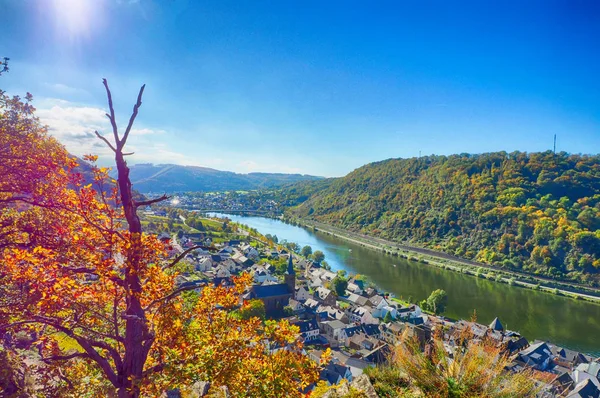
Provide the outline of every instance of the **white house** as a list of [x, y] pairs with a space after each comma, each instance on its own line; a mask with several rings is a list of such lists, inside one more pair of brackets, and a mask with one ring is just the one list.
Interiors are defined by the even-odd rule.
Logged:
[[320, 308], [320, 303], [317, 301], [311, 298], [308, 298], [304, 303], [305, 308], [311, 311], [316, 312], [318, 308], [319, 306]]
[[[349, 320], [348, 316], [342, 311], [335, 307], [323, 305], [319, 305], [316, 309], [315, 312], [321, 316], [321, 317], [325, 316], [328, 318], [342, 321], [344, 322]], [[305, 302], [305, 304], [311, 301], [310, 299]]]
[[384, 317], [387, 311], [382, 310], [387, 307], [393, 307], [384, 297], [379, 295], [375, 295], [368, 300], [367, 306], [373, 307], [373, 316], [378, 317]]
[[316, 277], [315, 277], [311, 279], [310, 278], [309, 285], [312, 288], [318, 288], [323, 286], [323, 282], [320, 278]]
[[576, 385], [588, 379], [593, 383], [600, 389], [600, 382], [598, 378], [600, 375], [600, 363], [596, 362], [591, 362], [589, 363], [583, 363], [578, 365], [571, 375]]
[[373, 310], [373, 316], [379, 318], [384, 318], [389, 312], [393, 319], [397, 319], [398, 313], [396, 307], [388, 306], [383, 306], [382, 308]]
[[213, 263], [210, 257], [203, 257], [198, 260], [198, 261], [195, 266], [196, 271], [202, 272], [206, 272], [211, 270], [213, 265]]
[[321, 270], [323, 271], [320, 276], [320, 279], [324, 281], [325, 282], [329, 282], [333, 280], [337, 275], [336, 273], [329, 271], [325, 270]]
[[230, 277], [232, 275], [231, 274], [227, 268], [227, 267], [221, 264], [214, 269], [214, 271], [215, 277], [220, 278]]
[[378, 318], [373, 315], [372, 312], [367, 309], [367, 310], [362, 316], [360, 320], [361, 325], [362, 324], [366, 324], [379, 325], [380, 322]]
[[259, 253], [257, 249], [251, 246], [246, 250], [244, 250], [244, 254], [249, 258], [253, 260], [257, 260], [259, 257]]
[[307, 289], [303, 286], [297, 286], [295, 289], [295, 299], [302, 302], [308, 299], [309, 299], [310, 295]]
[[330, 321], [324, 321], [319, 323], [319, 327], [321, 331], [327, 339], [332, 346], [337, 346], [340, 342], [340, 337], [341, 339], [340, 333], [349, 325], [338, 320], [332, 320]]
[[389, 306], [390, 304], [383, 296], [379, 295], [375, 295], [371, 297], [370, 296], [368, 305], [375, 309], [380, 309], [386, 306]]
[[320, 330], [318, 324], [315, 319], [310, 319], [312, 320], [308, 320], [295, 323], [295, 325], [299, 327], [300, 333], [306, 343], [307, 342], [315, 339], [320, 335]]
[[418, 317], [422, 315], [422, 312], [420, 307], [416, 305], [411, 305], [409, 306], [403, 306], [397, 309], [397, 317], [403, 319], [409, 319]]
[[378, 325], [379, 321], [371, 312], [371, 308], [360, 306], [350, 308], [346, 310], [346, 314], [347, 314], [351, 322], [365, 324], [371, 324]]
[[348, 291], [351, 293], [357, 294], [358, 295], [362, 294], [362, 289], [356, 284], [352, 283], [348, 283], [347, 290]]
[[278, 279], [269, 272], [264, 266], [260, 265], [254, 265], [248, 270], [253, 276], [255, 283], [262, 284], [266, 282], [272, 282], [277, 283]]

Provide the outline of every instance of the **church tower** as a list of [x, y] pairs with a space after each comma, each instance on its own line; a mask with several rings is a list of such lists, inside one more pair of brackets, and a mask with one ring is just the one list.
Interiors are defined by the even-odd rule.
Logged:
[[292, 297], [295, 297], [295, 284], [296, 278], [295, 271], [293, 265], [293, 257], [291, 253], [290, 252], [289, 259], [287, 269], [287, 270], [284, 277], [285, 283], [288, 287], [289, 292], [292, 294]]

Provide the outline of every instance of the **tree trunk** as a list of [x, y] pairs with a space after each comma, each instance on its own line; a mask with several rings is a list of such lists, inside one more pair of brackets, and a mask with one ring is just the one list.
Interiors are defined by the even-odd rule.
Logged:
[[121, 201], [130, 234], [129, 248], [126, 253], [125, 272], [123, 281], [126, 293], [126, 311], [122, 315], [125, 319], [125, 327], [124, 346], [125, 352], [122, 365], [117, 371], [119, 379], [116, 386], [119, 398], [136, 398], [140, 396], [140, 384], [143, 374], [143, 368], [154, 339], [149, 327], [146, 315], [139, 298], [143, 288], [139, 275], [144, 260], [141, 255], [143, 251], [141, 222], [137, 212], [137, 206], [133, 199], [131, 182], [129, 176], [130, 171], [125, 160], [123, 150], [140, 106], [145, 85], [141, 87], [134, 109], [125, 132], [121, 139], [119, 137], [111, 95], [106, 79], [102, 79], [106, 89], [110, 111], [109, 117], [113, 130], [116, 145], [114, 147], [103, 137], [96, 132], [97, 136], [106, 142], [115, 153], [115, 158], [118, 174], [117, 182]]
[[141, 233], [142, 234], [141, 222], [136, 212], [136, 206], [133, 199], [128, 167], [122, 153], [118, 151], [116, 157], [118, 173], [118, 183], [122, 204], [129, 227], [131, 243], [127, 257], [125, 283], [129, 292], [127, 299], [125, 339], [125, 354], [123, 366], [123, 387], [119, 389], [119, 397], [139, 397], [140, 393], [139, 382], [142, 378], [143, 370], [152, 341], [152, 337], [148, 327], [146, 315], [138, 297], [142, 290], [141, 282], [137, 272], [140, 270], [142, 247]]

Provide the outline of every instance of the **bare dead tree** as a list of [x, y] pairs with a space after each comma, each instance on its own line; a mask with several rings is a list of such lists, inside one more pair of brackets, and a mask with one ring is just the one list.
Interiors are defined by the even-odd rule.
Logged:
[[[41, 361], [47, 363], [58, 363], [86, 358], [94, 362], [116, 390], [120, 398], [137, 398], [140, 394], [140, 383], [152, 373], [161, 371], [166, 364], [159, 364], [143, 371], [155, 340], [151, 319], [169, 302], [185, 291], [199, 288], [198, 284], [175, 286], [161, 297], [157, 297], [149, 303], [142, 303], [141, 299], [147, 281], [142, 277], [148, 259], [144, 257], [144, 244], [142, 238], [142, 224], [137, 212], [139, 207], [153, 204], [168, 199], [166, 195], [150, 200], [136, 201], [133, 194], [130, 171], [125, 158], [128, 154], [124, 150], [140, 107], [145, 86], [141, 86], [127, 126], [123, 134], [118, 132], [112, 97], [107, 81], [103, 79], [109, 106], [108, 118], [112, 126], [113, 138], [107, 138], [96, 132], [97, 136], [114, 152], [117, 171], [117, 205], [122, 207], [129, 235], [116, 227], [98, 225], [84, 213], [58, 202], [50, 207], [57, 206], [57, 211], [76, 212], [90, 227], [98, 230], [104, 237], [117, 236], [119, 240], [126, 241], [123, 266], [118, 266], [122, 273], [107, 278], [119, 288], [112, 302], [112, 311], [107, 312], [84, 306], [80, 309], [77, 301], [73, 301], [74, 315], [68, 322], [58, 316], [42, 314], [26, 314], [23, 318], [4, 324], [0, 322], [0, 331], [32, 325], [40, 325], [65, 334], [76, 341], [83, 350], [79, 353], [41, 356]], [[93, 264], [71, 264], [67, 263], [60, 268], [61, 273], [73, 275], [100, 275]], [[107, 329], [96, 329], [80, 320], [80, 315], [87, 312], [106, 321]], [[196, 246], [185, 251], [162, 266], [163, 271], [173, 267], [189, 253], [198, 248], [215, 250], [209, 247]], [[46, 203], [29, 202], [27, 197], [19, 197], [15, 199], [34, 206], [47, 207]], [[106, 199], [102, 190], [99, 194], [106, 205]], [[74, 382], [64, 379], [69, 386]]]
[[164, 195], [156, 200], [144, 202], [136, 202], [133, 198], [132, 185], [129, 174], [130, 170], [125, 159], [128, 154], [123, 151], [142, 102], [145, 85], [140, 88], [132, 113], [125, 131], [121, 136], [118, 130], [111, 93], [106, 79], [102, 79], [106, 91], [110, 113], [106, 114], [111, 123], [114, 139], [114, 145], [96, 131], [96, 135], [105, 142], [114, 153], [118, 174], [117, 182], [121, 202], [131, 237], [131, 244], [127, 254], [127, 264], [123, 281], [128, 292], [126, 300], [126, 312], [122, 316], [126, 321], [124, 341], [125, 354], [122, 363], [123, 368], [120, 374], [118, 393], [120, 397], [139, 397], [139, 389], [133, 384], [131, 379], [138, 380], [143, 378], [144, 367], [155, 337], [149, 325], [145, 310], [138, 297], [143, 288], [139, 273], [141, 263], [142, 235], [142, 225], [137, 212], [138, 207], [159, 202], [168, 198]]

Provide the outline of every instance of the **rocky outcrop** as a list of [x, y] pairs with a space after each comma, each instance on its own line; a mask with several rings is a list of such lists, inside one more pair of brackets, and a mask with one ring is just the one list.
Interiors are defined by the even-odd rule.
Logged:
[[350, 384], [350, 386], [358, 391], [363, 392], [367, 398], [377, 398], [378, 396], [374, 388], [367, 375], [363, 374], [354, 379]]
[[351, 383], [344, 383], [334, 389], [332, 389], [323, 395], [323, 398], [379, 398], [367, 375], [363, 374], [354, 379]]

